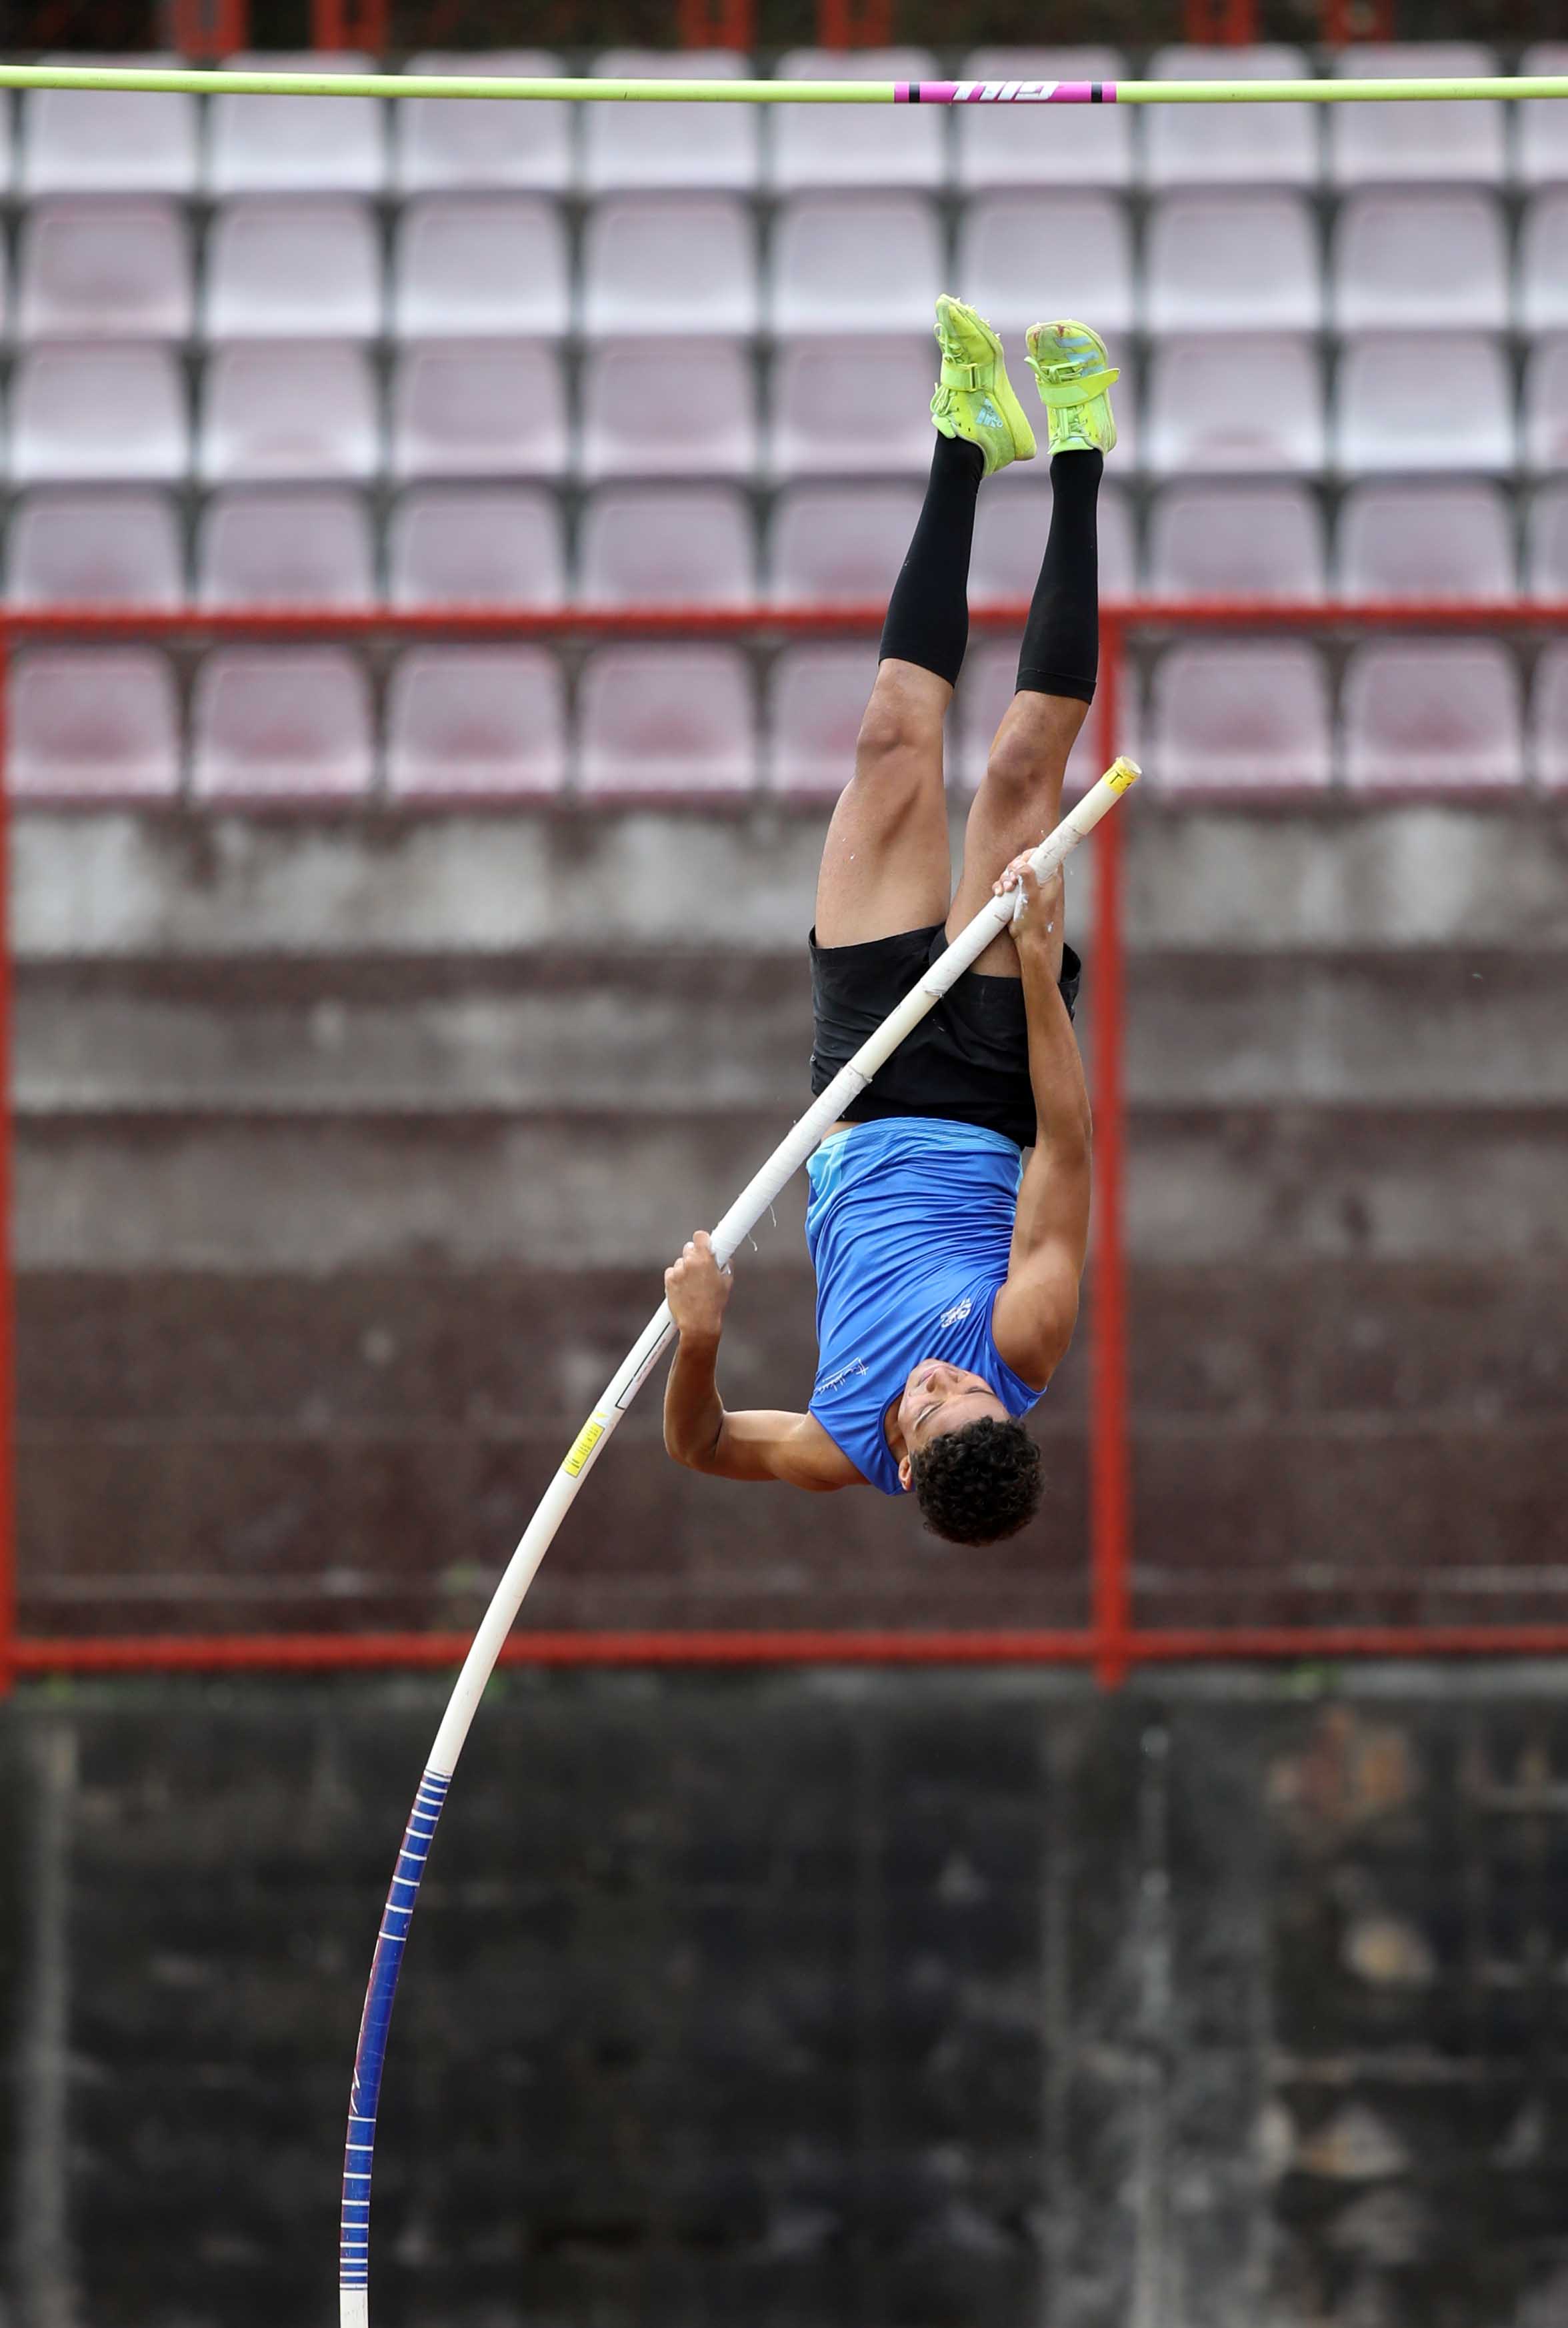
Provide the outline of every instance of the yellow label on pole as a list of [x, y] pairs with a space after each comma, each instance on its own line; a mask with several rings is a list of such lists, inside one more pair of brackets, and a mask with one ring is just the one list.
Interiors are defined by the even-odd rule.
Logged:
[[565, 1460], [563, 1468], [569, 1476], [575, 1478], [579, 1476], [599, 1441], [604, 1436], [606, 1425], [596, 1416], [585, 1425]]
[[1118, 756], [1106, 773], [1106, 781], [1116, 793], [1122, 793], [1138, 780], [1142, 771], [1136, 764], [1124, 756]]

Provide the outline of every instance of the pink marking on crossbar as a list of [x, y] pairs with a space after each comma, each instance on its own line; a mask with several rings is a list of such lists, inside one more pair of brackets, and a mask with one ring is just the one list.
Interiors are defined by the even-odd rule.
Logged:
[[895, 83], [895, 102], [952, 104], [960, 103], [1024, 104], [1065, 103], [1077, 104], [1115, 103], [1117, 84], [1111, 82], [985, 81]]

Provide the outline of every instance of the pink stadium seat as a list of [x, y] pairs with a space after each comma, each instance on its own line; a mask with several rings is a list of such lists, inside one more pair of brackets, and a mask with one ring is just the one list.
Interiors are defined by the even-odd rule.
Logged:
[[[1132, 178], [1131, 119], [1125, 108], [1080, 106], [1049, 108], [985, 102], [956, 108], [957, 183], [966, 191], [1029, 186], [1124, 187]], [[992, 47], [971, 51], [960, 67], [961, 79], [983, 81], [1114, 81], [1125, 75], [1125, 60], [1118, 51], [1103, 47], [1029, 49]]]
[[198, 674], [192, 709], [193, 789], [199, 797], [219, 800], [309, 800], [360, 796], [369, 790], [373, 767], [371, 707], [366, 671], [355, 654], [336, 646], [253, 647], [221, 648], [207, 655]]
[[1527, 208], [1521, 230], [1519, 260], [1519, 322], [1526, 333], [1536, 333], [1568, 328], [1568, 266], [1563, 259], [1568, 249], [1568, 184], [1537, 195]]
[[38, 202], [24, 215], [18, 270], [16, 330], [21, 340], [81, 338], [102, 340], [182, 340], [193, 327], [192, 264], [189, 231], [182, 213], [169, 202], [133, 197], [117, 202], [50, 201]]
[[1568, 645], [1559, 641], [1545, 647], [1536, 663], [1532, 695], [1531, 759], [1538, 783], [1554, 790], [1568, 789]]
[[[1305, 105], [1181, 105], [1153, 106], [1145, 117], [1144, 171], [1151, 188], [1198, 185], [1265, 185], [1315, 186], [1319, 173], [1319, 132], [1315, 108]], [[1312, 70], [1302, 50], [1287, 46], [1220, 47], [1178, 46], [1156, 52], [1148, 77], [1165, 80], [1293, 80], [1309, 76]]]
[[1568, 485], [1560, 483], [1536, 490], [1530, 505], [1527, 561], [1529, 595], [1540, 599], [1568, 605]]
[[[985, 773], [992, 741], [1014, 693], [1020, 643], [1017, 637], [975, 644], [966, 657], [947, 728], [947, 761], [950, 783], [955, 776], [970, 792], [977, 788]], [[1092, 709], [1069, 754], [1064, 783], [1064, 801], [1079, 798], [1104, 771], [1099, 727]], [[1117, 748], [1136, 755], [1137, 744], [1132, 705], [1127, 704], [1119, 725]]]
[[1510, 600], [1517, 595], [1513, 520], [1508, 504], [1498, 486], [1478, 482], [1447, 483], [1366, 484], [1352, 489], [1340, 510], [1338, 535], [1339, 595], [1352, 600]]
[[[750, 477], [758, 463], [757, 385], [751, 350], [747, 342], [668, 339], [608, 342], [587, 352], [578, 398], [583, 420], [579, 466], [587, 479], [687, 474]], [[703, 387], [700, 400], [689, 393], [695, 367], [700, 364]]]
[[154, 491], [41, 493], [25, 497], [13, 511], [7, 538], [7, 598], [18, 606], [79, 605], [170, 608], [185, 603], [184, 564], [174, 506], [167, 496]]
[[727, 646], [661, 643], [606, 648], [588, 659], [580, 696], [580, 780], [585, 793], [605, 795], [738, 794], [751, 791], [755, 781], [758, 757], [751, 675], [745, 654]]
[[1325, 671], [1316, 649], [1304, 642], [1185, 643], [1163, 654], [1154, 675], [1151, 719], [1150, 765], [1160, 789], [1173, 792], [1235, 791], [1258, 793], [1323, 788], [1330, 782], [1331, 761], [1330, 699]]
[[1294, 336], [1256, 337], [1238, 335], [1230, 340], [1173, 337], [1159, 345], [1153, 368], [1146, 425], [1145, 464], [1156, 474], [1312, 471], [1321, 466], [1324, 452], [1322, 384], [1317, 354], [1310, 341]]
[[485, 487], [481, 489], [435, 487], [411, 490], [401, 497], [387, 529], [388, 598], [395, 606], [523, 606], [552, 609], [565, 601], [565, 560], [560, 510], [554, 495], [543, 490]]
[[[1042, 293], [1035, 270], [1022, 262], [1022, 254], [1050, 249], [1050, 295], [1052, 314], [1089, 315], [1106, 336], [1130, 331], [1134, 320], [1131, 235], [1125, 207], [1114, 195], [1064, 191], [1005, 192], [977, 198], [966, 206], [959, 232], [957, 279], [968, 300], [1001, 332], [1016, 335], [1042, 316]], [[1024, 372], [1022, 384], [1032, 395], [1032, 383]]]
[[1305, 332], [1321, 328], [1322, 301], [1316, 223], [1304, 200], [1290, 192], [1220, 192], [1169, 194], [1151, 213], [1145, 248], [1144, 317], [1148, 330], [1157, 333], [1213, 330]]
[[748, 605], [756, 600], [752, 530], [748, 505], [741, 493], [724, 486], [606, 488], [592, 496], [581, 530], [579, 594], [585, 604], [602, 606]]
[[311, 492], [230, 492], [214, 495], [204, 512], [197, 544], [197, 597], [208, 607], [350, 607], [369, 605], [377, 596], [369, 522], [363, 502], [353, 493], [331, 489]]
[[[630, 190], [695, 188], [750, 192], [757, 185], [760, 164], [759, 107], [734, 104], [599, 104], [583, 107], [583, 183], [591, 195]], [[615, 49], [601, 53], [591, 67], [595, 76], [622, 79], [736, 80], [752, 77], [751, 61], [730, 51]]]
[[904, 559], [920, 507], [921, 489], [912, 484], [792, 487], [780, 495], [773, 514], [769, 557], [771, 598], [783, 605], [871, 604], [886, 600]]
[[1556, 334], [1540, 341], [1530, 352], [1526, 375], [1522, 432], [1525, 465], [1536, 472], [1568, 468], [1568, 334]]
[[217, 212], [208, 237], [203, 323], [209, 339], [316, 338], [342, 340], [376, 337], [382, 326], [382, 268], [378, 231], [370, 206], [357, 200], [237, 201]]
[[[786, 193], [811, 187], [940, 187], [945, 174], [945, 108], [856, 108], [854, 135], [847, 135], [837, 108], [802, 104], [777, 108], [771, 116], [771, 184]], [[929, 52], [917, 49], [851, 51], [799, 50], [781, 55], [775, 70], [779, 79], [907, 81], [938, 78], [936, 61]]]
[[683, 328], [702, 335], [745, 335], [756, 331], [759, 318], [755, 223], [750, 207], [732, 196], [714, 195], [611, 197], [590, 209], [584, 231], [582, 278], [583, 327], [590, 336], [655, 336], [668, 330], [672, 315], [679, 315]]
[[921, 195], [807, 196], [784, 205], [774, 224], [770, 318], [775, 333], [868, 334], [882, 332], [930, 330], [933, 304], [943, 285], [944, 266], [936, 211]]
[[[969, 577], [969, 595], [972, 605], [986, 600], [1028, 600], [1033, 594], [1044, 552], [1050, 521], [1051, 490], [1049, 476], [1014, 467], [989, 483], [979, 501]], [[1101, 599], [1108, 601], [1131, 597], [1135, 588], [1136, 559], [1132, 515], [1125, 496], [1113, 483], [1102, 484], [1098, 503], [1099, 583]]]
[[[238, 194], [322, 192], [379, 194], [386, 177], [384, 108], [373, 99], [268, 96], [223, 92], [215, 95], [209, 103], [207, 190], [219, 199]], [[296, 57], [270, 52], [264, 56], [237, 56], [229, 61], [235, 68], [321, 74], [364, 72], [374, 69], [371, 60], [357, 55], [313, 52]]]
[[177, 699], [172, 668], [163, 656], [150, 648], [95, 646], [25, 650], [15, 658], [8, 692], [8, 782], [12, 798], [42, 802], [104, 799], [172, 799], [179, 790], [181, 757]]
[[786, 343], [776, 355], [772, 371], [771, 465], [779, 478], [813, 475], [921, 474], [929, 467], [933, 437], [929, 405], [935, 371], [935, 343], [926, 339], [857, 339], [825, 340], [817, 349], [807, 342]]
[[[566, 103], [404, 99], [392, 107], [394, 137], [393, 183], [399, 193], [480, 189], [565, 192], [571, 183], [574, 107]], [[409, 58], [405, 70], [419, 76], [495, 76], [522, 79], [557, 78], [564, 70], [561, 58], [543, 51], [423, 52]]]
[[1344, 697], [1346, 778], [1359, 791], [1423, 788], [1486, 788], [1516, 784], [1522, 778], [1523, 749], [1519, 679], [1510, 650], [1496, 641], [1444, 638], [1373, 643], [1355, 649], [1347, 670]]
[[1150, 521], [1149, 590], [1161, 600], [1317, 601], [1326, 595], [1324, 526], [1315, 498], [1299, 483], [1241, 483], [1213, 485], [1172, 485], [1161, 495]]
[[19, 357], [12, 376], [10, 468], [14, 483], [76, 480], [172, 483], [183, 478], [190, 459], [185, 389], [175, 358], [164, 349], [142, 346], [51, 346]]
[[567, 760], [565, 690], [559, 662], [548, 650], [508, 645], [422, 647], [404, 652], [397, 664], [388, 695], [387, 763], [389, 791], [396, 797], [438, 801], [538, 796], [558, 792], [565, 784]]
[[1346, 473], [1427, 470], [1498, 471], [1512, 467], [1514, 457], [1513, 398], [1505, 352], [1500, 342], [1478, 334], [1446, 333], [1440, 341], [1414, 334], [1369, 334], [1346, 342], [1339, 373], [1337, 465]]
[[400, 339], [490, 335], [557, 338], [568, 332], [571, 317], [571, 295], [565, 230], [559, 207], [550, 201], [525, 196], [460, 195], [417, 200], [406, 206], [398, 221], [393, 269], [392, 330]]
[[[1342, 104], [1327, 108], [1330, 176], [1339, 185], [1409, 181], [1500, 183], [1504, 176], [1504, 108], [1501, 102], [1460, 100], [1386, 105]], [[1352, 45], [1339, 52], [1332, 69], [1340, 76], [1358, 79], [1486, 77], [1497, 72], [1497, 60], [1489, 49], [1469, 42]]]
[[375, 379], [366, 356], [359, 348], [318, 341], [239, 343], [219, 348], [209, 357], [204, 372], [198, 459], [198, 473], [204, 483], [364, 482], [375, 475], [380, 466], [380, 437]]
[[[1568, 183], [1568, 116], [1561, 100], [1537, 99], [1517, 105], [1516, 165], [1518, 177], [1526, 186]], [[1526, 51], [1519, 61], [1519, 72], [1524, 75], [1561, 77], [1568, 74], [1568, 42], [1539, 44]]]
[[869, 639], [851, 644], [814, 644], [788, 648], [778, 658], [771, 675], [770, 789], [790, 796], [823, 800], [835, 799], [853, 774], [857, 733], [877, 670], [876, 643]]
[[1377, 189], [1353, 194], [1340, 210], [1333, 238], [1330, 270], [1330, 299], [1334, 324], [1341, 331], [1469, 328], [1502, 330], [1509, 320], [1508, 259], [1498, 198], [1485, 191]]
[[[70, 89], [34, 89], [23, 99], [18, 191], [27, 200], [55, 194], [125, 193], [191, 195], [197, 185], [199, 116], [194, 97], [169, 92], [97, 92]], [[139, 66], [178, 61], [172, 58], [97, 59], [77, 53], [52, 61], [76, 66], [127, 61]]]
[[565, 467], [567, 446], [565, 398], [558, 361], [552, 352], [527, 342], [492, 341], [414, 343], [398, 359], [392, 391], [392, 471], [397, 478], [558, 475]]

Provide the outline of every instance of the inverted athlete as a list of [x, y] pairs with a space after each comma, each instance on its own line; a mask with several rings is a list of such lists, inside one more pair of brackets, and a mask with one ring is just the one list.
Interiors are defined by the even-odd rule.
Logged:
[[1024, 908], [894, 1054], [810, 1159], [807, 1236], [817, 1276], [817, 1373], [808, 1412], [725, 1411], [717, 1385], [718, 1349], [733, 1280], [699, 1231], [665, 1275], [678, 1342], [664, 1400], [667, 1450], [691, 1469], [739, 1481], [780, 1480], [817, 1493], [868, 1484], [891, 1495], [913, 1490], [930, 1530], [957, 1544], [994, 1543], [1025, 1526], [1041, 1501], [1040, 1451], [1022, 1423], [1066, 1353], [1076, 1322], [1091, 1205], [1090, 1113], [1071, 1018], [1081, 966], [1064, 941], [1061, 878], [1037, 885], [1026, 859], [1058, 821], [1066, 761], [1094, 694], [1097, 665], [1097, 499], [1105, 457], [1117, 441], [1107, 391], [1118, 377], [1097, 334], [1074, 321], [1038, 324], [1027, 333], [1027, 358], [1047, 413], [1053, 502], [1048, 542], [1023, 639], [1016, 685], [967, 818], [960, 877], [953, 887], [942, 758], [944, 721], [967, 644], [967, 567], [981, 481], [1035, 452], [1034, 435], [1007, 378], [1000, 340], [972, 309], [944, 296], [936, 308], [941, 372], [931, 408], [938, 434], [922, 512], [890, 603], [853, 774], [836, 805], [824, 847], [810, 943], [815, 1017], [811, 1089], [818, 1094], [993, 894], [1022, 888]]

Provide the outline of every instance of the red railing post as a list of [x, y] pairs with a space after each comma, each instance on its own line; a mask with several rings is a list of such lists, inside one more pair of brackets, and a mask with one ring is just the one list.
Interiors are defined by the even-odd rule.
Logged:
[[[1103, 1686], [1115, 1687], [1125, 1678], [1130, 1661], [1131, 1600], [1129, 1543], [1130, 1498], [1123, 1197], [1125, 1100], [1123, 1083], [1125, 975], [1122, 923], [1122, 824], [1115, 816], [1106, 820], [1096, 834], [1093, 972], [1093, 1099], [1095, 1114], [1090, 1455], [1091, 1596], [1097, 1675]], [[1117, 751], [1125, 634], [1120, 620], [1110, 615], [1102, 621], [1098, 712], [1101, 765], [1108, 766]]]
[[6, 724], [9, 671], [8, 637], [0, 623], [0, 1696], [9, 1692], [15, 1674], [16, 1605], [14, 1469], [14, 1281], [12, 1224], [13, 1146], [14, 1129], [12, 1098], [11, 1020], [12, 950], [10, 896], [10, 795]]

